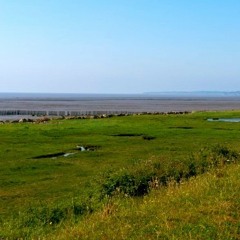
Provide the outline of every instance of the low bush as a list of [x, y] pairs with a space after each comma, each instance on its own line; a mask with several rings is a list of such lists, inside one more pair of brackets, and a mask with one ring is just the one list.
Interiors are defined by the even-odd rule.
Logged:
[[112, 196], [118, 194], [123, 194], [127, 196], [142, 196], [148, 193], [149, 190], [153, 187], [166, 186], [169, 181], [174, 181], [180, 183], [182, 179], [187, 179], [196, 176], [205, 172], [214, 167], [217, 167], [226, 164], [232, 163], [237, 161], [239, 157], [238, 153], [227, 148], [227, 147], [219, 145], [215, 146], [201, 149], [198, 153], [192, 155], [184, 162], [180, 162], [176, 160], [171, 161], [171, 163], [166, 163], [161, 165], [159, 162], [147, 161], [137, 165], [132, 166], [127, 169], [122, 169], [116, 172], [109, 173], [103, 181], [102, 186], [102, 196]]
[[[137, 168], [134, 172], [128, 169], [122, 169], [118, 172], [112, 173], [107, 176], [102, 185], [102, 196], [113, 196], [111, 195], [122, 193], [128, 196], [141, 196], [147, 193], [149, 189], [149, 183], [151, 180], [155, 175], [155, 173], [146, 171], [145, 173], [138, 169]], [[148, 170], [150, 169], [145, 169]]]

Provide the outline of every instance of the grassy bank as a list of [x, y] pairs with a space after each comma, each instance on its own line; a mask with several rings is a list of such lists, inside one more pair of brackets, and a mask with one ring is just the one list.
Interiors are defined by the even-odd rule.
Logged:
[[[28, 123], [8, 124], [0, 125], [1, 140], [0, 145], [0, 189], [1, 237], [20, 238], [43, 237], [49, 234], [53, 238], [52, 231], [59, 237], [67, 232], [58, 233], [62, 225], [67, 225], [73, 239], [75, 232], [79, 236], [94, 237], [87, 232], [97, 232], [93, 225], [102, 231], [106, 226], [93, 222], [101, 215], [106, 215], [114, 229], [114, 213], [126, 214], [126, 218], [139, 219], [137, 208], [145, 206], [142, 197], [158, 186], [162, 186], [157, 192], [153, 191], [145, 200], [152, 197], [156, 203], [165, 195], [171, 180], [179, 184], [199, 175], [209, 176], [207, 172], [223, 168], [230, 163], [236, 164], [238, 157], [239, 139], [239, 123], [207, 122], [206, 118], [228, 117], [239, 117], [240, 112], [231, 111], [229, 112], [202, 112], [185, 115], [149, 115], [118, 117], [103, 119], [58, 120], [37, 124]], [[145, 220], [136, 221], [135, 228], [142, 228], [142, 224], [151, 221], [147, 215]], [[122, 239], [136, 236], [137, 232], [126, 235], [127, 230], [123, 230]], [[117, 216], [119, 224], [116, 220], [116, 228], [122, 223], [121, 216]], [[130, 216], [131, 209], [126, 208], [130, 204], [134, 209], [134, 215]], [[92, 226], [89, 230], [83, 231], [84, 224]], [[153, 240], [157, 233], [152, 230], [154, 234], [148, 233]], [[104, 238], [99, 231], [95, 239]], [[178, 230], [169, 227], [169, 234]], [[142, 233], [139, 229], [139, 236], [149, 236]], [[112, 229], [105, 234], [112, 234]], [[166, 198], [161, 204], [167, 203]], [[195, 199], [190, 194], [190, 199]], [[219, 199], [217, 194], [214, 199]], [[149, 215], [154, 215], [152, 210]], [[235, 180], [232, 185], [237, 184]]]
[[174, 181], [170, 182], [167, 187], [160, 190], [154, 190], [142, 199], [121, 198], [111, 201], [104, 206], [103, 210], [88, 217], [80, 223], [75, 225], [68, 225], [53, 235], [47, 236], [51, 239], [155, 239], [183, 239], [213, 239], [236, 240], [240, 238], [240, 165], [236, 165], [226, 167], [192, 178], [188, 182], [184, 181], [178, 186]]

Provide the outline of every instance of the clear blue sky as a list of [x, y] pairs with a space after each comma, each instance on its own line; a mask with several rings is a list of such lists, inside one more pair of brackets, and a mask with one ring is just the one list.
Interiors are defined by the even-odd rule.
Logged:
[[220, 91], [235, 91], [240, 90], [240, 0], [234, 0], [0, 0], [0, 92], [42, 92], [93, 93], [138, 93], [145, 92], [215, 90]]

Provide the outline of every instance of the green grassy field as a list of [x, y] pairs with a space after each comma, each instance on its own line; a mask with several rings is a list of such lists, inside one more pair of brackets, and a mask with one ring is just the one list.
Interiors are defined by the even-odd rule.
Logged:
[[199, 239], [203, 240], [207, 239], [236, 240], [240, 239], [240, 165], [235, 165], [226, 167], [192, 178], [187, 182], [183, 181], [180, 186], [171, 181], [167, 187], [160, 190], [152, 190], [150, 194], [139, 200], [128, 198], [121, 198], [113, 200], [106, 204], [102, 210], [85, 218], [82, 222], [75, 224], [68, 224], [53, 234], [48, 235], [46, 239], [132, 239], [153, 239], [167, 239], [172, 240]]
[[[209, 226], [209, 234], [205, 236], [200, 234], [202, 229], [208, 228], [207, 222], [200, 223], [197, 230], [193, 226], [197, 220], [192, 219], [184, 213], [184, 209], [188, 209], [198, 197], [202, 205], [210, 205], [214, 207], [219, 197], [217, 189], [222, 189], [221, 181], [225, 188], [224, 190], [233, 196], [238, 186], [239, 167], [227, 167], [216, 163], [216, 169], [223, 168], [222, 177], [218, 187], [218, 180], [215, 176], [214, 169], [207, 166], [212, 175], [204, 170], [202, 175], [200, 169], [202, 158], [197, 154], [207, 147], [223, 146], [231, 150], [228, 158], [239, 152], [240, 135], [239, 123], [213, 122], [206, 121], [207, 118], [225, 117], [230, 118], [240, 116], [240, 111], [227, 111], [225, 112], [200, 112], [184, 115], [141, 115], [98, 119], [64, 120], [54, 120], [40, 124], [26, 123], [12, 124], [8, 123], [0, 125], [0, 225], [0, 238], [19, 239], [43, 238], [50, 239], [66, 239], [67, 233], [73, 239], [140, 239], [173, 239], [223, 239], [239, 239], [239, 215], [236, 210], [240, 200], [234, 202], [232, 206], [223, 211], [223, 215], [227, 217], [232, 214], [237, 216], [224, 229], [224, 233], [215, 236], [220, 229], [213, 224]], [[128, 197], [140, 194], [133, 193], [134, 186], [127, 184], [127, 190], [115, 197], [120, 179], [125, 178], [123, 185], [129, 180], [137, 182], [149, 181], [149, 177], [163, 176], [163, 172], [167, 177], [174, 177], [181, 172], [179, 176], [187, 181], [190, 172], [192, 176], [199, 175], [196, 180], [191, 180], [183, 186], [166, 188], [169, 184], [170, 180], [162, 187], [153, 191], [146, 197]], [[193, 207], [193, 214], [202, 214], [208, 219], [216, 212], [210, 207], [205, 207], [201, 213], [201, 208]], [[179, 213], [176, 208], [172, 221], [165, 220], [173, 207], [179, 205]], [[212, 194], [205, 194], [205, 189], [212, 191], [210, 181], [216, 182]], [[66, 157], [62, 156], [52, 157], [58, 153], [74, 153]], [[79, 151], [78, 146], [89, 147], [90, 151]], [[231, 233], [231, 224], [236, 221], [235, 232]], [[235, 188], [230, 192], [225, 180]], [[184, 199], [185, 191], [189, 198], [189, 206]], [[205, 163], [210, 164], [211, 157], [216, 155], [211, 155]], [[122, 229], [122, 235], [117, 234], [118, 228]], [[141, 178], [145, 173], [149, 174], [145, 179]], [[65, 225], [69, 231], [60, 229]], [[102, 194], [114, 190], [110, 195]], [[160, 212], [162, 208], [166, 209], [165, 213]], [[99, 218], [105, 219], [105, 214], [107, 220], [99, 221]], [[161, 224], [155, 226], [156, 220]], [[115, 186], [110, 186], [115, 180]], [[146, 165], [147, 160], [152, 164]], [[170, 201], [171, 196], [176, 200]], [[110, 227], [105, 226], [109, 221]], [[199, 235], [194, 236], [195, 230]]]

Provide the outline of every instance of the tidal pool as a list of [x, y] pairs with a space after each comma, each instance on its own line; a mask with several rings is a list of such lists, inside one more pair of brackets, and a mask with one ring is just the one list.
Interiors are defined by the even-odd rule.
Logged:
[[240, 122], [240, 118], [210, 118], [212, 119], [207, 119], [207, 121], [216, 122], [232, 122], [233, 123]]

